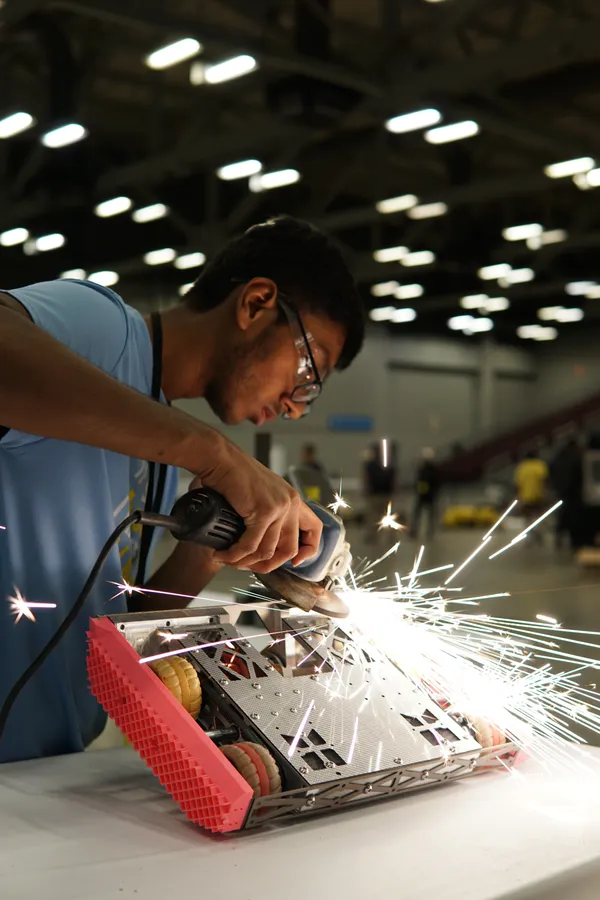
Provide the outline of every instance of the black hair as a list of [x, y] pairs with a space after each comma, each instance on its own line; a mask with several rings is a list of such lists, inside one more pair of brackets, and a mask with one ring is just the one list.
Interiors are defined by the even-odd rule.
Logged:
[[339, 249], [332, 239], [307, 222], [288, 216], [279, 216], [250, 228], [243, 234], [227, 243], [207, 264], [196, 281], [184, 297], [184, 303], [190, 309], [201, 312], [218, 306], [229, 296], [236, 284], [259, 276], [272, 279], [282, 294], [314, 313], [321, 313], [342, 326], [347, 334], [336, 369], [345, 369], [360, 351], [364, 339], [366, 320], [364, 307], [353, 278]]

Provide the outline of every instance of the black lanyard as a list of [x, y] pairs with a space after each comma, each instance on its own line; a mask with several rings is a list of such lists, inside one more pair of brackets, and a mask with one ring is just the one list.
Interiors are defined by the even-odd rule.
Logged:
[[[160, 403], [160, 398], [162, 375], [162, 348], [163, 340], [161, 319], [159, 313], [153, 313], [151, 317], [153, 340], [153, 362], [151, 395], [154, 400]], [[155, 493], [156, 462], [149, 462], [148, 485], [144, 512], [160, 513], [168, 468], [166, 464], [160, 464], [158, 471], [158, 478]], [[144, 525], [142, 530], [139, 560], [136, 581], [136, 586], [144, 586], [146, 568], [153, 532], [153, 526]]]

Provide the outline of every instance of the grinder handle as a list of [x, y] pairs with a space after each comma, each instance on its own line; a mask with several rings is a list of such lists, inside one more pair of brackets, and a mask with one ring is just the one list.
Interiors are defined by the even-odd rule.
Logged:
[[172, 508], [171, 515], [178, 522], [171, 527], [171, 532], [178, 540], [191, 541], [218, 550], [227, 550], [238, 541], [246, 529], [243, 519], [224, 498], [221, 494], [207, 487], [201, 487], [188, 492], [178, 499]]

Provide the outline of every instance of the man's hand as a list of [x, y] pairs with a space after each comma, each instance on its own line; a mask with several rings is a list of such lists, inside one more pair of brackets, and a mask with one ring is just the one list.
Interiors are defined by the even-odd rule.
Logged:
[[318, 552], [322, 528], [322, 522], [303, 502], [298, 494], [289, 484], [225, 439], [224, 445], [216, 456], [214, 464], [201, 473], [199, 481], [222, 494], [245, 521], [246, 531], [238, 542], [228, 550], [214, 554], [214, 561], [255, 571], [260, 574], [272, 571], [291, 559], [295, 565], [312, 557]]

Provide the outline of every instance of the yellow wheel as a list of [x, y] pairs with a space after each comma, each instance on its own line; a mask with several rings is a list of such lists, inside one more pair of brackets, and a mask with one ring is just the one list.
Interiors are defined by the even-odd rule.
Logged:
[[177, 700], [192, 717], [196, 718], [200, 711], [202, 700], [202, 693], [200, 680], [196, 671], [189, 661], [180, 656], [175, 656], [158, 660], [150, 664], [152, 669]]
[[220, 747], [223, 753], [252, 788], [256, 797], [267, 796], [281, 791], [282, 784], [280, 774], [276, 762], [268, 750], [261, 745], [253, 742], [241, 742]]

